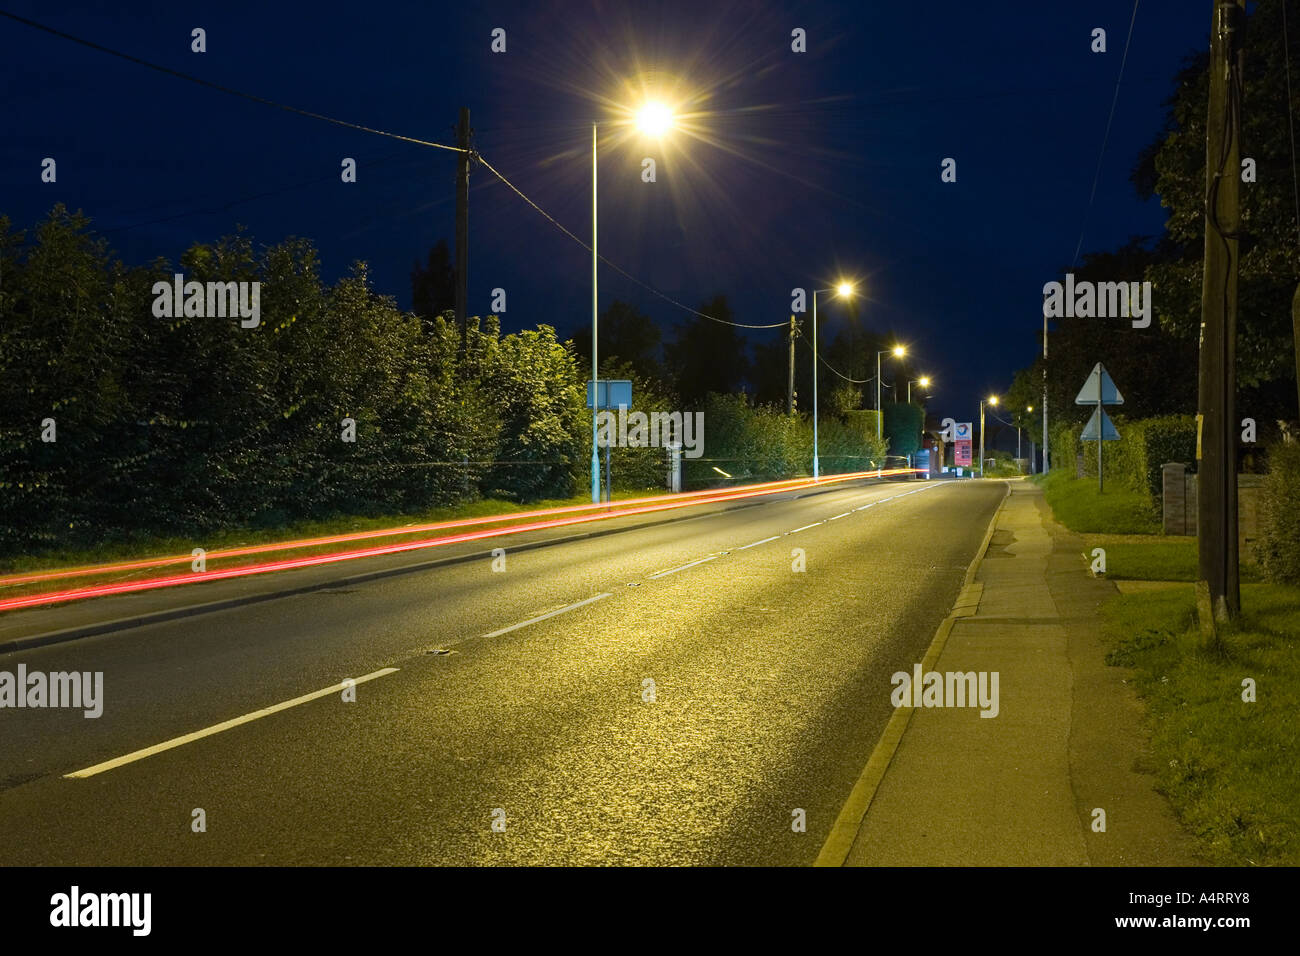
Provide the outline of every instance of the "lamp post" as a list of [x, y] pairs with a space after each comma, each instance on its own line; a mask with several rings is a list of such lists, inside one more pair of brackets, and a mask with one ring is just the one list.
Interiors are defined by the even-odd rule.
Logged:
[[597, 229], [598, 215], [597, 192], [597, 143], [598, 125], [593, 122], [592, 131], [592, 304], [592, 427], [592, 437], [590, 470], [592, 503], [599, 503], [601, 499], [600, 484], [600, 467], [598, 454], [597, 425], [599, 401], [599, 385], [597, 351], [598, 327], [598, 276]]
[[916, 383], [928, 388], [930, 384], [930, 379], [927, 377], [923, 377], [916, 380], [909, 380], [907, 384], [907, 402], [911, 404], [911, 384]]
[[[600, 469], [598, 453], [598, 431], [597, 418], [599, 407], [598, 346], [598, 208], [597, 195], [598, 123], [592, 123], [592, 155], [591, 159], [592, 179], [592, 320], [592, 437], [590, 470], [592, 503], [601, 502]], [[652, 101], [643, 105], [636, 115], [636, 125], [643, 134], [658, 138], [673, 128], [675, 120], [671, 109], [661, 103]]]
[[985, 410], [986, 404], [994, 406], [998, 404], [998, 396], [991, 396], [987, 399], [980, 400], [980, 478], [985, 477]]
[[[1021, 425], [1019, 421], [1017, 421], [1017, 459], [1021, 459]], [[1026, 407], [1026, 413], [1032, 413], [1033, 409], [1032, 405]], [[1032, 461], [1030, 471], [1033, 472]]]
[[837, 297], [846, 298], [853, 294], [854, 288], [852, 284], [846, 281], [842, 281], [832, 288], [820, 289], [814, 289], [812, 297], [813, 301], [813, 315], [812, 319], [813, 337], [813, 417], [814, 435], [813, 476], [815, 480], [819, 478], [818, 413], [818, 360], [817, 349], [818, 333], [817, 310], [817, 297], [820, 292], [833, 292]]
[[905, 353], [905, 348], [900, 345], [888, 350], [877, 351], [876, 356], [877, 361], [876, 380], [877, 385], [876, 394], [877, 426], [877, 437], [880, 441], [883, 437], [882, 421], [883, 417], [881, 402], [881, 358], [883, 354], [891, 353], [896, 357], [902, 357]]

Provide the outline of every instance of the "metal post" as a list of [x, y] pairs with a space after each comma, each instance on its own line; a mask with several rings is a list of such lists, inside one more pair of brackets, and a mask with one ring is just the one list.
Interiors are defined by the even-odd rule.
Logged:
[[1042, 470], [1045, 474], [1049, 468], [1048, 456], [1050, 447], [1048, 419], [1048, 381], [1047, 377], [1048, 337], [1048, 318], [1044, 307], [1043, 330], [1043, 384], [1042, 417], [1043, 425], [1042, 434], [1043, 460]]
[[881, 402], [881, 364], [880, 357], [882, 353], [877, 350], [876, 395], [877, 425], [877, 436], [878, 440], [882, 440], [882, 422], [883, 416]]
[[817, 310], [817, 290], [813, 290], [813, 416], [814, 439], [813, 474], [814, 479], [819, 479], [818, 419], [818, 370], [817, 365], [818, 361], [817, 346], [818, 333]]
[[1097, 417], [1098, 426], [1097, 449], [1098, 475], [1098, 489], [1100, 494], [1103, 490], [1103, 464], [1102, 453], [1104, 438], [1104, 421], [1103, 417], [1104, 413], [1101, 400], [1101, 384], [1099, 381], [1098, 386]]
[[600, 481], [600, 467], [597, 443], [597, 418], [599, 403], [599, 383], [597, 353], [598, 282], [597, 271], [598, 258], [597, 247], [597, 124], [593, 123], [592, 132], [592, 307], [592, 377], [593, 387], [591, 473], [591, 494], [593, 503], [600, 503], [601, 498]]

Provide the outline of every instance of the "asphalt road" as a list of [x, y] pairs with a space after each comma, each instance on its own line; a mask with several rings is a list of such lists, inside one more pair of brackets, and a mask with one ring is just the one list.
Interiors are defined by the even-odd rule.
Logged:
[[[890, 715], [890, 675], [917, 662], [952, 602], [1005, 488], [1001, 481], [867, 483], [512, 553], [499, 573], [486, 557], [0, 656], [0, 671], [103, 671], [105, 706], [98, 720], [70, 710], [0, 710], [0, 864], [260, 864], [806, 864], [812, 861]], [[349, 703], [339, 689], [83, 778], [66, 776], [366, 675]], [[205, 811], [206, 833], [191, 829], [194, 809]], [[796, 809], [806, 815], [806, 833], [791, 828]], [[800, 548], [807, 570], [792, 570]]]

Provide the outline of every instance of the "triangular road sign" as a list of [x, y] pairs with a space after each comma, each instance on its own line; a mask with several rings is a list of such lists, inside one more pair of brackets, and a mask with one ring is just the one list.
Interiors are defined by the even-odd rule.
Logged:
[[1100, 361], [1096, 365], [1076, 398], [1076, 404], [1095, 404], [1099, 401], [1103, 404], [1113, 405], [1124, 404], [1124, 399]]
[[1096, 441], [1098, 437], [1098, 421], [1100, 416], [1102, 440], [1108, 441], [1119, 440], [1120, 436], [1112, 422], [1103, 409], [1097, 407], [1080, 436], [1080, 441]]

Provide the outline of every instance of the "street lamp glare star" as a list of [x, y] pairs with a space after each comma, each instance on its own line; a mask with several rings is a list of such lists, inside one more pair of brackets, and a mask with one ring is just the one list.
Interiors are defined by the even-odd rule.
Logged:
[[852, 295], [854, 291], [854, 287], [852, 283], [846, 282], [840, 282], [836, 287], [836, 292], [838, 296], [846, 298]]
[[922, 377], [918, 382], [924, 387], [929, 387], [930, 383], [930, 379], [927, 377]]
[[637, 114], [636, 123], [639, 130], [644, 134], [655, 137], [661, 136], [673, 128], [675, 120], [673, 112], [667, 105], [657, 101], [652, 101], [643, 105]]
[[988, 398], [988, 404], [995, 406], [998, 404], [998, 397], [995, 395]]
[[892, 354], [896, 357], [900, 357], [904, 356], [906, 351], [904, 346], [899, 345], [892, 350]]

